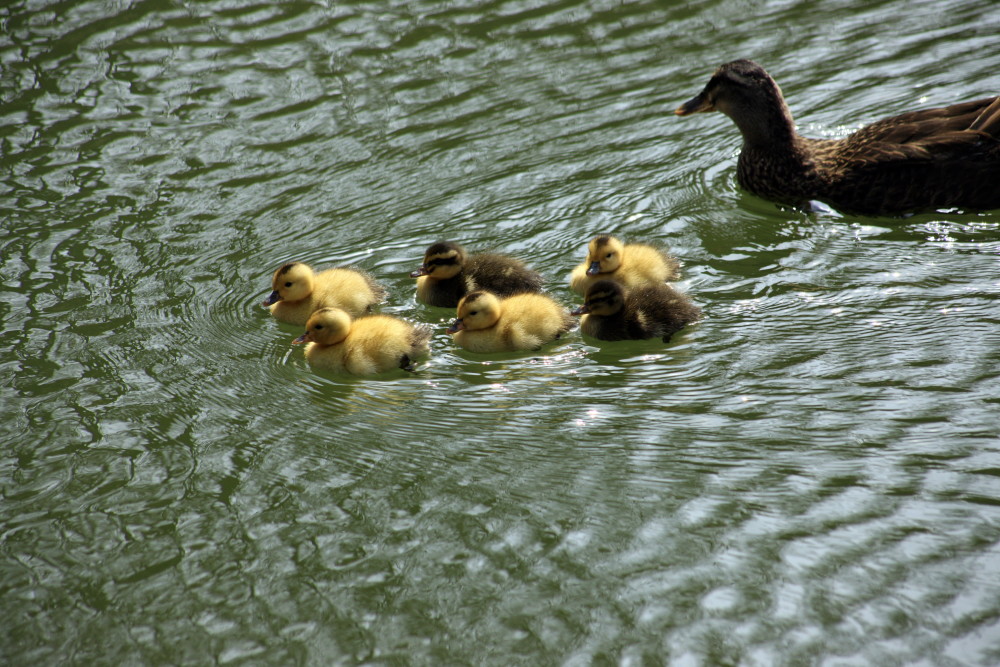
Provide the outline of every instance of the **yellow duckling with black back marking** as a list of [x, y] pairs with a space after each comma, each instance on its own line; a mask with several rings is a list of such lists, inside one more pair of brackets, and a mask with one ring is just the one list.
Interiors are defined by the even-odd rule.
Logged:
[[275, 318], [295, 325], [305, 325], [312, 313], [320, 308], [331, 307], [341, 308], [354, 318], [363, 315], [385, 297], [385, 289], [377, 283], [365, 272], [352, 268], [332, 268], [316, 273], [309, 265], [299, 262], [291, 262], [280, 267], [273, 273], [272, 284], [273, 291], [261, 305], [269, 308]]
[[380, 314], [364, 316], [353, 320], [347, 312], [338, 308], [324, 308], [313, 312], [306, 325], [306, 333], [294, 340], [293, 344], [306, 343], [305, 358], [314, 367], [335, 372], [357, 375], [371, 375], [398, 369], [413, 370], [416, 360], [428, 355], [432, 331], [428, 325], [416, 325], [392, 316]]
[[460, 301], [457, 311], [457, 318], [447, 331], [451, 334], [458, 345], [473, 352], [486, 353], [511, 351], [534, 350], [555, 339], [572, 328], [574, 322], [568, 311], [546, 294], [523, 293], [502, 299], [487, 291], [476, 291], [468, 294]]
[[574, 269], [570, 277], [570, 288], [582, 296], [594, 282], [604, 279], [612, 279], [628, 287], [633, 287], [648, 283], [662, 283], [680, 278], [680, 266], [677, 260], [658, 248], [643, 244], [624, 244], [618, 239], [609, 235], [599, 235], [589, 243], [587, 260]]
[[612, 280], [601, 280], [588, 287], [584, 305], [574, 310], [571, 314], [582, 315], [581, 329], [584, 334], [606, 341], [646, 339], [660, 337], [667, 343], [672, 335], [700, 317], [701, 311], [688, 297], [666, 284], [649, 284], [629, 289]]
[[544, 280], [539, 273], [529, 268], [521, 261], [506, 255], [491, 253], [468, 255], [462, 246], [452, 242], [440, 242], [431, 245], [425, 252], [423, 264], [409, 275], [417, 279], [417, 299], [432, 306], [455, 307], [463, 296], [477, 290], [486, 290], [503, 297], [526, 292], [540, 292]]

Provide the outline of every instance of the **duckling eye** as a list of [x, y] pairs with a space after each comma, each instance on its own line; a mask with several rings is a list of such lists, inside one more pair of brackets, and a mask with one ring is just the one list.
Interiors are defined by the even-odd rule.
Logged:
[[610, 252], [606, 254], [606, 258], [610, 258], [612, 257], [614, 253], [612, 252]]
[[290, 281], [289, 281], [284, 284], [285, 287], [291, 287], [293, 283]]
[[478, 314], [478, 311], [472, 311], [468, 314], [473, 316]]
[[315, 325], [314, 329], [319, 330], [324, 328], [324, 325], [320, 324], [316, 324], [318, 325]]

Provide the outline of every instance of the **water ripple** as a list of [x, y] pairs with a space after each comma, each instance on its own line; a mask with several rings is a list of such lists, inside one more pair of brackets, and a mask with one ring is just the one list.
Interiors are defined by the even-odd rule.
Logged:
[[[867, 665], [926, 660], [993, 664], [996, 605], [997, 482], [997, 215], [940, 213], [890, 221], [784, 210], [739, 190], [735, 183], [736, 129], [718, 113], [680, 121], [671, 114], [723, 59], [753, 56], [776, 74], [804, 133], [834, 137], [887, 114], [995, 93], [989, 8], [981, 3], [888, 2], [856, 7], [798, 2], [744, 8], [724, 2], [683, 5], [478, 0], [464, 3], [128, 4], [38, 3], [1, 10], [6, 41], [0, 45], [0, 224], [3, 423], [0, 468], [6, 512], [0, 562], [15, 642], [4, 648], [14, 661], [219, 662], [373, 661], [496, 664], [514, 654], [529, 662], [807, 663], [833, 656]], [[443, 329], [452, 312], [417, 303], [409, 274], [430, 242], [444, 238], [517, 255], [546, 275], [548, 292], [567, 305], [579, 302], [566, 283], [593, 234], [666, 244], [685, 264], [682, 284], [706, 315], [672, 340], [597, 344], [576, 332], [540, 352], [483, 357], [458, 350]], [[259, 308], [274, 268], [288, 260], [366, 268], [389, 289], [382, 311], [434, 325], [433, 356], [415, 372], [356, 379], [312, 371], [290, 340], [300, 332]]]

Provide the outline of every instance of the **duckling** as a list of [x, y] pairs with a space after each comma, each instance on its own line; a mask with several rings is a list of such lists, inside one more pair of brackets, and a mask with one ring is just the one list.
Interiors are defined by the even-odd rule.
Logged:
[[624, 244], [618, 239], [609, 235], [599, 235], [589, 243], [587, 261], [575, 268], [570, 277], [570, 288], [582, 296], [593, 283], [603, 279], [612, 279], [628, 287], [632, 287], [648, 283], [663, 283], [669, 280], [676, 280], [680, 275], [680, 266], [677, 260], [659, 249], [652, 246], [641, 244]]
[[269, 307], [274, 318], [296, 325], [305, 325], [309, 317], [314, 311], [324, 307], [340, 307], [356, 318], [370, 311], [372, 306], [384, 299], [385, 289], [374, 281], [367, 273], [354, 268], [333, 268], [316, 273], [309, 265], [299, 262], [292, 262], [282, 266], [275, 271], [272, 280], [273, 291], [261, 305]]
[[432, 306], [455, 307], [464, 295], [477, 290], [486, 290], [503, 297], [529, 292], [540, 292], [543, 282], [542, 276], [515, 258], [495, 253], [481, 253], [469, 256], [461, 245], [451, 242], [440, 242], [431, 245], [426, 251], [423, 264], [409, 275], [417, 279], [417, 296], [419, 300]]
[[568, 311], [546, 294], [523, 293], [502, 299], [487, 291], [475, 291], [466, 295], [457, 306], [457, 318], [447, 331], [452, 334], [456, 343], [470, 351], [484, 353], [527, 350], [532, 350], [556, 339], [571, 328], [574, 322]]
[[588, 287], [584, 305], [572, 311], [572, 315], [582, 315], [581, 328], [584, 334], [603, 340], [634, 340], [661, 337], [664, 342], [668, 342], [672, 335], [700, 317], [701, 311], [684, 295], [666, 284], [649, 284], [629, 289], [612, 280], [600, 280]]
[[312, 366], [330, 371], [360, 375], [378, 374], [398, 368], [413, 370], [415, 360], [429, 354], [430, 327], [426, 325], [415, 325], [398, 318], [384, 314], [368, 315], [353, 320], [347, 312], [339, 308], [330, 307], [317, 310], [308, 319], [305, 333], [294, 340], [293, 344], [306, 343], [305, 358]]
[[675, 115], [684, 116], [699, 112], [721, 111], [735, 122], [744, 140], [737, 164], [737, 180], [742, 187], [759, 197], [809, 210], [813, 200], [822, 201], [844, 212], [867, 215], [894, 215], [954, 207], [979, 210], [1000, 209], [1000, 96], [938, 108], [919, 110], [883, 119], [840, 139], [805, 138], [796, 132], [794, 120], [778, 85], [761, 65], [749, 60], [738, 60], [719, 66], [701, 93], [676, 109]]

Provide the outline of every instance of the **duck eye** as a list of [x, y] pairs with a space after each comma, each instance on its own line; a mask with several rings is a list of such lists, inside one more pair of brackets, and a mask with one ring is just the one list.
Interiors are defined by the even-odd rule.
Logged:
[[289, 281], [284, 284], [285, 287], [291, 287], [293, 283], [290, 281]]
[[613, 252], [609, 252], [608, 254], [607, 252], [606, 258], [610, 258], [612, 257], [614, 253]]
[[324, 328], [322, 324], [319, 324], [315, 325], [314, 329], [319, 330]]

